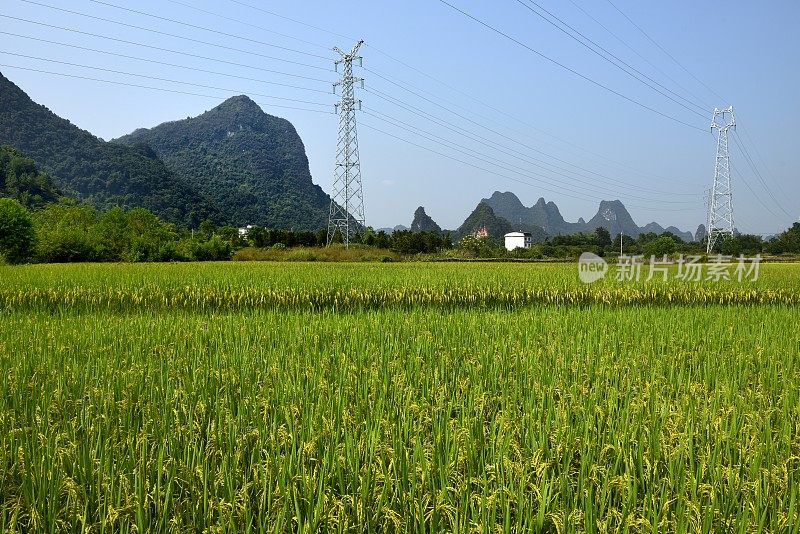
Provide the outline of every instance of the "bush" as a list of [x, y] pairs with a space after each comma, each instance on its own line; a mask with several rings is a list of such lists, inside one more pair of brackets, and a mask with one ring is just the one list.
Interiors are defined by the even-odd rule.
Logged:
[[659, 257], [671, 255], [675, 253], [677, 249], [677, 245], [674, 239], [668, 236], [662, 236], [646, 242], [643, 247], [643, 252], [646, 257], [654, 256]]
[[0, 198], [0, 254], [9, 264], [22, 263], [30, 258], [35, 242], [35, 237], [33, 225], [30, 215], [24, 207], [16, 200], [5, 198]]

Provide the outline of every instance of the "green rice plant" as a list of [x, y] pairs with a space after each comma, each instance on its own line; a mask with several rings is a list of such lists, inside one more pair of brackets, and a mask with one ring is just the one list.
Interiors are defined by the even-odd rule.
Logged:
[[[201, 265], [123, 265], [14, 267], [1, 269], [0, 291], [7, 299], [0, 314], [0, 368], [5, 386], [0, 405], [0, 530], [11, 532], [288, 532], [800, 532], [798, 493], [800, 485], [800, 309], [773, 296], [797, 295], [797, 266], [765, 266], [763, 280], [744, 288], [734, 284], [682, 286], [676, 282], [582, 286], [565, 266], [469, 265]], [[724, 301], [726, 292], [743, 296]]]

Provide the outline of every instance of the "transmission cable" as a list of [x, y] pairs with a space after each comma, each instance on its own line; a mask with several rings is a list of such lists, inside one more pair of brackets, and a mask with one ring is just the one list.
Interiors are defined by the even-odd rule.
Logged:
[[331, 83], [329, 80], [279, 71], [213, 57], [195, 54], [181, 51], [118, 38], [105, 35], [88, 32], [80, 30], [12, 16], [0, 13], [0, 17], [49, 28], [102, 39], [168, 53], [230, 65], [270, 73], [283, 75], [289, 77], [326, 83]]
[[143, 31], [205, 45], [246, 54], [267, 59], [284, 62], [310, 68], [327, 71], [333, 70], [332, 69], [315, 65], [304, 63], [268, 55], [262, 54], [249, 50], [232, 47], [216, 43], [201, 40], [161, 31], [101, 17], [75, 11], [29, 0], [20, 0], [20, 1], [79, 16]]
[[591, 78], [552, 58], [535, 49], [505, 32], [474, 16], [464, 11], [445, 0], [438, 0], [440, 2], [480, 25], [505, 38], [547, 61], [617, 96], [642, 108], [663, 117], [698, 131], [705, 132], [706, 130], [649, 106]]
[[722, 101], [726, 100], [722, 97], [710, 87], [697, 77], [682, 64], [671, 54], [656, 41], [640, 26], [619, 8], [616, 5], [612, 0], [606, 0], [609, 4], [635, 27], [653, 44], [666, 55], [676, 64], [711, 93]]
[[206, 14], [214, 16], [219, 18], [251, 27], [263, 31], [270, 33], [299, 42], [329, 51], [332, 49], [330, 47], [302, 39], [292, 35], [279, 32], [275, 30], [258, 25], [211, 11], [206, 10], [178, 0], [165, 0], [171, 3], [178, 5]]
[[[477, 159], [476, 155], [487, 160], [498, 162], [500, 167], [507, 171], [525, 174], [538, 181], [540, 177], [550, 180], [549, 176], [531, 171], [478, 151], [446, 139], [384, 114], [377, 112], [364, 110], [363, 113], [369, 115], [390, 125], [408, 132], [470, 157]], [[592, 189], [597, 193], [604, 195], [620, 195], [618, 191], [600, 188], [589, 182], [577, 179], [569, 175], [555, 173], [567, 178], [572, 178], [576, 181]], [[564, 186], [547, 181], [551, 186], [565, 189], [574, 193], [581, 194], [582, 192]], [[662, 200], [659, 202], [674, 204], [695, 204], [695, 202], [683, 201], [666, 201]], [[623, 195], [624, 197], [639, 200], [649, 201], [652, 199], [630, 195]]]
[[[362, 121], [359, 125], [370, 130], [376, 131], [394, 139], [457, 162], [484, 172], [493, 176], [497, 176], [532, 187], [549, 192], [553, 194], [584, 201], [585, 199], [561, 192], [552, 190], [548, 188], [493, 171], [484, 167], [470, 163], [455, 157], [438, 151], [385, 131], [371, 125]], [[659, 211], [676, 212], [693, 212], [697, 210], [683, 209], [665, 209]], [[630, 207], [651, 210], [652, 208], [629, 204]], [[598, 200], [596, 198], [591, 200]]]
[[[56, 72], [8, 64], [0, 64], [3, 67], [63, 77], [105, 83], [110, 84], [157, 91], [185, 95], [203, 97], [218, 100], [223, 97], [218, 96], [186, 91], [131, 83], [119, 81], [96, 78], [73, 74]], [[333, 114], [333, 111], [328, 111], [275, 104], [268, 104], [268, 108], [278, 108], [303, 111], [328, 114]]]
[[164, 62], [156, 60], [123, 54], [114, 52], [55, 41], [29, 36], [7, 32], [0, 30], [0, 34], [12, 36], [80, 50], [87, 51], [150, 63], [204, 73], [217, 75], [261, 83], [301, 90], [325, 94], [330, 94], [330, 91], [326, 91], [319, 89], [305, 87], [267, 80], [247, 77], [243, 76], [204, 69], [173, 63]]
[[[265, 46], [312, 57], [326, 60], [330, 60], [331, 56], [324, 56], [317, 54], [287, 47], [246, 37], [217, 30], [162, 16], [117, 5], [112, 3], [99, 0], [87, 0], [90, 2], [149, 17], [159, 20], [176, 24], [191, 28], [200, 30]], [[33, 1], [31, 0], [22, 0], [25, 1]]]
[[[532, 162], [538, 162], [571, 174], [565, 176], [581, 175], [576, 172], [554, 164], [531, 156], [525, 153], [509, 148], [504, 145], [440, 118], [392, 96], [373, 88], [367, 88], [366, 91], [419, 117], [455, 132], [473, 141], [488, 143], [496, 150], [513, 152], [518, 158], [551, 172], [556, 172]], [[596, 172], [587, 170], [549, 155], [517, 141], [518, 144], [557, 160], [562, 161], [566, 164], [592, 174], [620, 183], [626, 187], [645, 190], [645, 188], [606, 176]], [[658, 194], [667, 194], [675, 196], [697, 196], [692, 193], [670, 193], [658, 192]], [[507, 140], [516, 141], [506, 136], [505, 136]]]
[[738, 135], [734, 129], [733, 138], [748, 165], [763, 186], [765, 190], [772, 199], [776, 206], [788, 216], [791, 220], [793, 217], [782, 205], [775, 196], [767, 184], [760, 172], [757, 168], [745, 146], [740, 140]]
[[599, 26], [642, 60], [659, 73], [686, 93], [696, 99], [703, 104], [704, 109], [711, 110], [715, 106], [709, 105], [705, 99], [689, 89], [688, 89], [648, 59], [641, 53], [605, 25], [599, 20], [587, 11], [578, 3], [574, 0], [568, 0], [571, 4]]
[[[574, 176], [589, 177], [529, 156], [523, 153], [513, 150], [447, 122], [437, 118], [431, 122], [451, 132], [478, 143], [492, 143], [496, 147], [487, 146], [503, 154], [530, 164], [543, 170], [566, 178], [571, 178], [590, 187], [597, 187], [597, 184], [576, 178]], [[697, 194], [681, 194], [650, 190], [645, 188], [637, 187], [640, 192], [662, 195], [689, 196], [696, 198]], [[414, 129], [425, 132], [429, 135], [436, 136], [417, 127], [385, 114], [381, 114], [391, 119]], [[402, 102], [391, 102], [400, 107], [425, 119], [425, 114], [415, 112], [404, 106]], [[613, 185], [606, 185], [605, 190], [619, 194], [613, 189]], [[689, 203], [685, 201], [667, 201], [673, 203]], [[452, 140], [447, 142], [455, 144]], [[378, 113], [372, 110], [372, 114]], [[550, 167], [557, 169], [553, 171]], [[540, 164], [549, 165], [546, 167]]]
[[[559, 142], [589, 154], [619, 167], [644, 175], [664, 180], [672, 180], [672, 179], [633, 167], [628, 164], [618, 161], [564, 139], [521, 119], [517, 116], [496, 107], [422, 70], [367, 42], [364, 46], [398, 64], [431, 80], [453, 92], [457, 93], [490, 110]], [[343, 34], [270, 11], [239, 0], [229, 0], [230, 2], [319, 31], [338, 37], [354, 41], [358, 39]], [[404, 85], [410, 86], [418, 90], [446, 101], [445, 99], [406, 81], [402, 81]], [[377, 71], [365, 68], [368, 71], [378, 75]], [[391, 78], [390, 76], [383, 74], [384, 77]]]
[[[248, 92], [239, 90], [219, 87], [171, 79], [152, 76], [111, 69], [64, 61], [22, 54], [0, 50], [0, 54], [12, 55], [13, 56], [70, 66], [135, 77], [184, 85], [233, 93], [243, 94]], [[274, 96], [255, 92], [248, 93], [266, 98], [311, 105], [324, 106], [329, 106], [329, 104], [290, 98]]]
[[[606, 61], [632, 77], [688, 111], [705, 119], [705, 108], [689, 100], [668, 88], [623, 60], [585, 35], [539, 4], [532, 0], [517, 0], [518, 3], [563, 33]], [[532, 7], [531, 3], [560, 24], [557, 24]], [[695, 110], [667, 94], [663, 91], [668, 92], [697, 109]], [[697, 108], [703, 112], [698, 113]], [[572, 33], [566, 30], [565, 27], [569, 29]], [[595, 47], [590, 46], [586, 41]]]
[[[618, 179], [612, 178], [596, 171], [593, 171], [572, 163], [543, 151], [523, 142], [492, 129], [471, 119], [468, 117], [447, 107], [436, 101], [423, 96], [404, 86], [395, 82], [376, 72], [365, 68], [366, 71], [370, 72], [407, 92], [464, 120], [507, 140], [519, 145], [527, 149], [559, 162], [609, 180], [618, 182], [628, 187], [641, 187]], [[408, 106], [413, 107], [418, 110], [423, 111], [410, 104], [404, 103]], [[551, 163], [546, 164], [566, 170]], [[374, 91], [380, 95], [380, 91]], [[677, 195], [683, 195], [680, 193], [674, 193]], [[695, 194], [684, 194], [693, 196]], [[477, 116], [481, 115], [472, 113]]]

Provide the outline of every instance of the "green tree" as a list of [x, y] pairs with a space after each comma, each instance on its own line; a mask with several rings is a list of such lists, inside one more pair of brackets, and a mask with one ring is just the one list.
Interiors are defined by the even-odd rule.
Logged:
[[132, 238], [130, 248], [124, 259], [128, 261], [170, 261], [175, 259], [173, 252], [175, 247], [169, 246], [177, 240], [177, 235], [172, 226], [160, 220], [155, 214], [144, 208], [134, 208], [127, 213], [128, 224]]
[[19, 202], [13, 199], [0, 198], [0, 256], [10, 263], [20, 263], [26, 261], [31, 255], [35, 239], [33, 224], [29, 213]]
[[210, 240], [217, 230], [217, 226], [215, 222], [211, 219], [205, 219], [199, 226], [198, 230], [201, 238], [206, 241]]
[[720, 251], [722, 255], [739, 256], [742, 252], [742, 246], [737, 236], [726, 236], [723, 240], [720, 247]]
[[764, 248], [768, 252], [776, 254], [789, 253], [800, 253], [800, 222], [795, 222], [793, 226], [774, 238], [770, 240]]
[[66, 201], [54, 204], [49, 204], [32, 215], [37, 237], [36, 254], [39, 261], [48, 262], [73, 262], [90, 261], [96, 259], [96, 245], [93, 240], [92, 228], [95, 224], [97, 213], [90, 207], [78, 205], [72, 202]]
[[662, 257], [665, 255], [670, 255], [676, 253], [677, 245], [674, 239], [668, 236], [662, 236], [645, 242], [643, 246], [643, 252], [645, 256], [651, 256]]
[[121, 261], [130, 249], [132, 237], [127, 214], [121, 207], [115, 207], [101, 215], [91, 230], [92, 240], [96, 245], [97, 259], [103, 261]]
[[611, 246], [612, 242], [611, 236], [609, 231], [604, 227], [601, 226], [595, 229], [595, 239], [597, 245], [602, 251]]

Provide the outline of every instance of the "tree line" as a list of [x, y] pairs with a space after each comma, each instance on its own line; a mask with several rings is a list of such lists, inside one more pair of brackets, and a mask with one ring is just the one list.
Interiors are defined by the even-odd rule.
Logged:
[[[322, 229], [316, 232], [266, 229], [262, 227], [250, 227], [243, 232], [233, 226], [219, 226], [209, 219], [202, 222], [197, 229], [182, 229], [164, 221], [145, 208], [122, 209], [118, 207], [102, 212], [90, 206], [65, 198], [30, 211], [16, 199], [0, 197], [0, 258], [7, 263], [109, 262], [212, 261], [230, 260], [235, 251], [248, 247], [265, 248], [318, 247], [327, 245], [327, 230]], [[402, 254], [435, 253], [452, 246], [449, 235], [430, 232], [401, 231], [390, 234], [368, 228], [353, 237], [351, 244], [386, 249]], [[341, 243], [341, 235], [334, 234], [333, 243]]]

